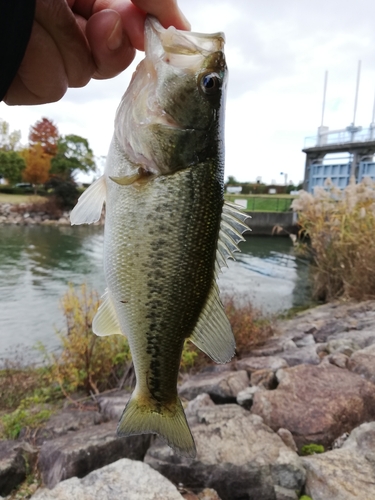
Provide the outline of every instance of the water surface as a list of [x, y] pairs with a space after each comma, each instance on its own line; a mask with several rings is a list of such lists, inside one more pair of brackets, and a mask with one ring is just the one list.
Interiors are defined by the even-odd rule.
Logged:
[[[85, 283], [102, 293], [106, 287], [102, 266], [103, 228], [86, 226], [62, 227], [36, 226], [32, 227], [2, 226], [0, 233], [0, 358], [13, 357], [17, 351], [27, 358], [37, 359], [40, 355], [32, 348], [40, 341], [50, 350], [58, 350], [59, 343], [54, 330], [64, 328], [64, 319], [58, 303], [70, 284], [78, 285]], [[252, 304], [268, 313], [276, 313], [307, 301], [309, 292], [307, 286], [307, 262], [295, 259], [291, 242], [287, 238], [273, 237], [250, 237], [241, 246], [242, 254], [236, 254], [237, 262], [231, 262], [220, 277], [219, 286], [223, 292], [237, 295], [240, 300], [251, 300]]]

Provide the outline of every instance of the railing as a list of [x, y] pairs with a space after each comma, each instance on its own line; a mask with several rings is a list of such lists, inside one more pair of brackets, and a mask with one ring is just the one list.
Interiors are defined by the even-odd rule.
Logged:
[[277, 195], [273, 195], [263, 196], [259, 195], [253, 196], [244, 196], [233, 194], [225, 194], [225, 199], [233, 203], [240, 205], [244, 210], [252, 212], [252, 211], [263, 212], [285, 212], [290, 210], [290, 207], [294, 197], [287, 196], [281, 197], [277, 197]]
[[304, 145], [305, 149], [312, 147], [320, 147], [328, 145], [337, 145], [356, 142], [362, 142], [375, 141], [375, 126], [371, 126], [367, 128], [349, 126], [345, 129], [332, 131], [325, 131], [316, 136], [305, 138]]

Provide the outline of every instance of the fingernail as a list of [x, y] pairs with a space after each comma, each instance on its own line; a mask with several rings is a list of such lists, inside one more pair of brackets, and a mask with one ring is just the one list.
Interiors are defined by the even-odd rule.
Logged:
[[118, 20], [115, 25], [110, 35], [107, 40], [107, 47], [111, 50], [115, 50], [119, 48], [122, 44], [123, 35], [122, 34], [122, 25], [121, 20]]

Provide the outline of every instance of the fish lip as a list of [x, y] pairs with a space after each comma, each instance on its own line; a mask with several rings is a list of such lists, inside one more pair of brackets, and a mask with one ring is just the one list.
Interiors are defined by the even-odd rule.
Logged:
[[152, 30], [151, 31], [158, 37], [163, 48], [166, 52], [178, 54], [200, 54], [208, 54], [214, 51], [222, 51], [226, 40], [224, 32], [217, 32], [211, 34], [189, 31], [178, 30], [172, 26], [167, 29], [164, 28], [156, 17], [148, 15], [145, 22], [145, 32]]

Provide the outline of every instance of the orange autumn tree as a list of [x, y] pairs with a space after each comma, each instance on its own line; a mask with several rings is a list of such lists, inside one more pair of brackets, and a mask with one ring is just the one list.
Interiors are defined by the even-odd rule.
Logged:
[[45, 183], [49, 179], [51, 164], [51, 155], [45, 153], [43, 146], [39, 143], [36, 143], [28, 149], [22, 150], [22, 155], [25, 160], [26, 167], [22, 174], [24, 181], [31, 183], [34, 187], [34, 192], [36, 195], [37, 189], [37, 185]]

